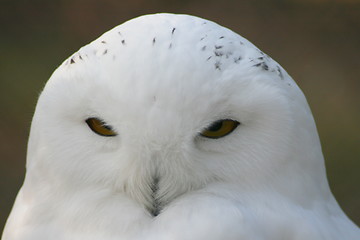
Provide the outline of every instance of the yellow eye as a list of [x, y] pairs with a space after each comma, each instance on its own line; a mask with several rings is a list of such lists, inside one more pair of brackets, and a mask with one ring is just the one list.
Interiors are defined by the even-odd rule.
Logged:
[[97, 118], [88, 118], [86, 121], [86, 122], [92, 131], [98, 134], [98, 135], [110, 137], [111, 136], [116, 136], [117, 134], [112, 128], [112, 127], [108, 125], [107, 126], [105, 122]]
[[229, 134], [236, 129], [236, 128], [240, 123], [237, 121], [232, 120], [228, 119], [223, 119], [225, 120], [219, 120], [215, 122], [208, 127], [203, 131], [199, 134], [204, 137], [215, 139], [223, 137]]

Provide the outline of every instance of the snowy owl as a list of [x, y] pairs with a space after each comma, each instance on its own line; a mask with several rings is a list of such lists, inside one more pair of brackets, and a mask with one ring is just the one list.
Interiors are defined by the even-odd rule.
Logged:
[[162, 240], [345, 240], [360, 239], [360, 229], [347, 218], [337, 203], [328, 186], [320, 143], [314, 121], [306, 100], [298, 86], [280, 65], [241, 36], [210, 21], [188, 15], [156, 14], [136, 18], [116, 27], [82, 48], [68, 59], [54, 72], [40, 96], [33, 119], [28, 147], [26, 176], [4, 230], [2, 240], [131, 240], [135, 239]]

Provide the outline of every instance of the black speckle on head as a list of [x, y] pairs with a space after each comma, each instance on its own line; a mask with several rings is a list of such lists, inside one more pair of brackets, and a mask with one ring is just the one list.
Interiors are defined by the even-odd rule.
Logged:
[[171, 49], [172, 47], [172, 43], [170, 43], [168, 48]]
[[153, 46], [154, 45], [156, 41], [156, 40], [155, 36], [152, 41]]
[[125, 44], [125, 40], [122, 40], [121, 42], [124, 46]]
[[240, 45], [243, 45], [244, 44], [241, 40], [240, 43]]
[[75, 62], [73, 58], [72, 59], [71, 57], [70, 64], [74, 64]]
[[82, 57], [79, 53], [79, 59], [82, 60], [84, 59]]
[[106, 44], [106, 41], [102, 40], [104, 41], [101, 41], [102, 44]]
[[234, 59], [234, 63], [239, 63], [239, 61], [243, 58], [240, 56]]
[[207, 61], [211, 59], [212, 57], [213, 56], [209, 56], [207, 59]]
[[268, 65], [264, 62], [259, 62], [261, 63], [258, 63], [252, 66], [256, 67], [260, 67], [261, 66], [263, 70], [268, 71], [269, 69]]
[[220, 61], [216, 61], [214, 65], [215, 67], [215, 69], [220, 70], [221, 70], [221, 65]]
[[108, 50], [106, 48], [103, 53], [103, 55], [107, 54]]
[[121, 36], [122, 36], [121, 32], [120, 31], [117, 33]]
[[220, 57], [224, 54], [220, 51], [214, 51], [214, 54], [218, 57]]
[[208, 24], [207, 23], [207, 22], [203, 22], [202, 25]]
[[207, 50], [206, 49], [206, 46], [204, 46], [200, 49], [203, 51]]
[[222, 36], [218, 39], [223, 39], [225, 37], [223, 36]]
[[177, 28], [173, 28], [172, 31], [172, 35], [173, 35], [176, 29]]
[[262, 57], [257, 58], [260, 60], [261, 60], [265, 59]]
[[215, 45], [215, 49], [219, 49], [223, 48], [223, 46], [219, 46]]
[[267, 64], [263, 62], [262, 67], [263, 70], [268, 71], [269, 69], [268, 65]]
[[281, 69], [278, 65], [277, 68], [277, 70], [281, 79], [282, 79], [283, 81], [284, 77], [282, 73]]

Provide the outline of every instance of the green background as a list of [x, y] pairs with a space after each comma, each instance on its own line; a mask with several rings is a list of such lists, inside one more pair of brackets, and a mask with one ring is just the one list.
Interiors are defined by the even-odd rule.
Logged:
[[360, 225], [360, 193], [359, 189], [360, 143], [360, 9], [360, 1], [292, 0], [248, 0], [240, 1], [200, 0], [196, 1], [184, 0], [127, 0], [123, 1], [109, 0], [71, 0], [67, 1], [51, 0], [12, 0], [8, 1], [0, 0], [0, 229], [4, 225], [18, 190], [24, 178], [27, 140], [32, 116], [38, 95], [51, 74], [62, 61], [82, 46], [97, 38], [102, 33], [131, 18], [148, 13], [165, 12], [185, 13], [199, 16], [216, 22], [233, 30], [248, 39], [281, 64], [296, 81], [307, 97], [317, 123], [325, 157], [328, 177], [333, 193], [348, 216]]

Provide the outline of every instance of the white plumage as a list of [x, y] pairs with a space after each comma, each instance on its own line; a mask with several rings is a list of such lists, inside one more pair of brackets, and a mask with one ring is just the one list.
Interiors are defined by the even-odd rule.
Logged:
[[[320, 145], [313, 117], [301, 90], [281, 66], [241, 36], [210, 21], [187, 15], [157, 14], [136, 18], [116, 27], [80, 50], [63, 63], [52, 75], [39, 99], [32, 124], [28, 148], [26, 177], [15, 203], [3, 234], [2, 240], [116, 240], [122, 239], [191, 240], [249, 239], [254, 240], [354, 240], [360, 238], [359, 228], [349, 220], [340, 208], [329, 189]], [[241, 123], [228, 134], [215, 139], [206, 137], [203, 131], [217, 131], [219, 119]], [[101, 131], [112, 131], [116, 136], [101, 136], [86, 123], [87, 119], [100, 119], [107, 127]]]

